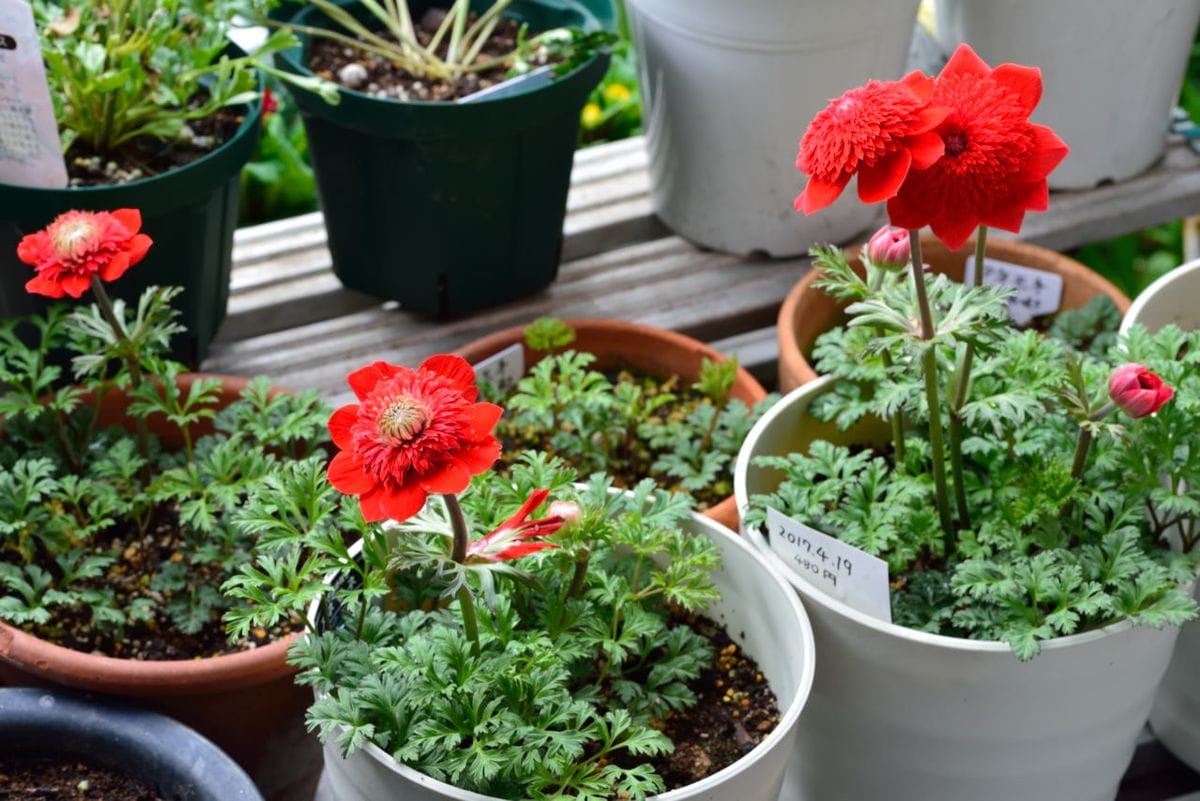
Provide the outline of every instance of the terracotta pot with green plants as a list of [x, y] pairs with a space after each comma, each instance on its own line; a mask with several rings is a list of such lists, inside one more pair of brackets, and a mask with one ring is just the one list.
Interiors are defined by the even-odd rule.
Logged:
[[[693, 338], [671, 331], [626, 321], [541, 318], [527, 326], [505, 329], [465, 345], [457, 352], [473, 364], [492, 364], [483, 373], [486, 394], [510, 410], [497, 429], [501, 439], [514, 449], [529, 448], [564, 457], [582, 476], [599, 470], [615, 477], [618, 486], [630, 486], [649, 476], [662, 488], [692, 495], [703, 514], [734, 530], [738, 528], [737, 508], [732, 497], [732, 466], [744, 435], [774, 400], [751, 374], [731, 359]], [[510, 362], [497, 371], [496, 359]]]
[[308, 459], [248, 502], [244, 524], [262, 533], [260, 555], [224, 588], [247, 605], [230, 616], [235, 637], [304, 613], [308, 631], [288, 657], [317, 696], [308, 717], [325, 742], [328, 784], [339, 801], [564, 798], [640, 801], [649, 797], [777, 799], [815, 662], [806, 620], [797, 598], [738, 535], [691, 512], [687, 498], [658, 490], [649, 479], [622, 493], [600, 474], [579, 485], [566, 463], [543, 452], [526, 451], [505, 474], [491, 469], [503, 450], [494, 430], [503, 408], [481, 401], [474, 371], [460, 356], [435, 354], [415, 369], [376, 361], [348, 374], [357, 401], [335, 410], [328, 425], [338, 452], [328, 464]]
[[335, 109], [310, 91], [294, 91], [307, 131], [336, 275], [347, 287], [399, 301], [402, 309], [429, 314], [469, 311], [535, 292], [549, 284], [557, 275], [567, 194], [581, 108], [606, 69], [609, 36], [585, 5], [544, 0], [457, 0], [444, 4], [424, 0], [354, 3], [316, 0], [287, 23], [302, 36], [302, 46], [281, 53], [280, 65], [295, 75], [322, 75], [338, 82], [341, 102]]
[[[1181, 510], [1195, 505], [1195, 459], [1200, 443], [1200, 379], [1190, 362], [1197, 336], [1139, 331], [1103, 350], [1080, 350], [1011, 320], [1013, 288], [926, 274], [919, 231], [927, 224], [948, 249], [960, 248], [982, 224], [1017, 231], [1026, 212], [1047, 207], [1046, 177], [1068, 150], [1052, 130], [1028, 121], [1040, 95], [1041, 73], [1022, 65], [989, 66], [963, 44], [936, 78], [909, 86], [874, 82], [832, 102], [829, 110], [855, 111], [816, 119], [812, 146], [853, 175], [863, 152], [891, 166], [877, 196], [906, 236], [866, 257], [862, 276], [836, 248], [822, 249], [826, 289], [849, 304], [850, 323], [819, 346], [828, 375], [789, 393], [759, 421], [739, 455], [734, 484], [747, 535], [802, 595], [813, 621], [821, 661], [796, 752], [797, 796], [805, 801], [960, 798], [976, 801], [1112, 801], [1174, 648], [1179, 625], [1198, 616], [1191, 589], [1198, 557], [1168, 547], [1167, 536]], [[937, 122], [925, 147], [942, 152], [920, 164], [905, 156], [898, 108]], [[973, 273], [984, 273], [980, 247]]]
[[[146, 229], [159, 243], [138, 272], [113, 291], [130, 304], [149, 286], [179, 286], [184, 290], [171, 301], [189, 330], [175, 340], [175, 355], [192, 365], [199, 364], [225, 315], [241, 167], [253, 154], [260, 130], [259, 70], [274, 70], [260, 59], [293, 43], [292, 35], [279, 31], [250, 56], [230, 45], [227, 37], [240, 2], [183, 0], [155, 3], [138, 0], [73, 1], [65, 3], [34, 3], [40, 44], [67, 170], [67, 179], [0, 183], [0, 276], [0, 318], [43, 312], [46, 304], [20, 292], [21, 270], [12, 256], [18, 240], [68, 210], [110, 211], [120, 208], [144, 209]], [[297, 78], [320, 91], [320, 82]]]
[[109, 296], [106, 286], [139, 269], [152, 246], [136, 211], [70, 212], [22, 240], [19, 251], [31, 293], [80, 299], [91, 292], [91, 303], [52, 306], [44, 316], [0, 323], [0, 378], [6, 386], [0, 411], [0, 682], [17, 686], [64, 687], [112, 696], [174, 716], [209, 737], [239, 761], [271, 799], [291, 801], [311, 795], [321, 768], [304, 730], [305, 693], [294, 685], [284, 655], [300, 624], [297, 618], [228, 642], [221, 619], [230, 606], [217, 587], [249, 559], [257, 538], [234, 527], [244, 501], [293, 461], [321, 457], [326, 437], [323, 409], [316, 395], [279, 392], [266, 381], [187, 373], [166, 356], [172, 335], [181, 331], [171, 304], [179, 289], [158, 287], [144, 292], [135, 309]]

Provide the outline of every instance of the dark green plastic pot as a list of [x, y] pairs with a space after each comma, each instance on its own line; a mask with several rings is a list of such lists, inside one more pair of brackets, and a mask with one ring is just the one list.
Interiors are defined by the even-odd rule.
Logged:
[[[398, 302], [407, 310], [439, 315], [475, 310], [534, 292], [548, 285], [557, 274], [567, 194], [581, 108], [607, 68], [608, 57], [596, 56], [550, 84], [516, 95], [464, 104], [381, 99], [343, 88], [337, 107], [291, 86], [305, 123], [335, 270], [344, 286]], [[570, 25], [596, 30], [600, 24], [586, 8], [569, 0], [515, 0], [506, 15], [529, 24], [532, 31]], [[307, 75], [307, 38], [303, 46], [279, 55], [280, 68]], [[296, 22], [321, 27], [333, 27], [326, 17], [310, 7], [294, 17]], [[434, 3], [427, 0], [409, 3], [415, 19]], [[347, 6], [363, 21], [371, 17], [361, 6]], [[472, 9], [485, 9], [491, 0], [473, 0]]]
[[212, 153], [185, 166], [154, 177], [108, 187], [42, 189], [0, 184], [0, 318], [44, 312], [48, 300], [25, 293], [24, 284], [32, 275], [32, 268], [19, 261], [14, 253], [21, 236], [43, 228], [57, 216], [69, 210], [109, 211], [120, 208], [139, 208], [143, 219], [142, 230], [155, 242], [144, 259], [108, 288], [112, 294], [134, 304], [146, 286], [183, 286], [184, 291], [175, 302], [188, 333], [174, 337], [175, 357], [194, 366], [204, 358], [227, 309], [233, 238], [237, 221], [240, 169], [253, 155], [259, 138], [261, 104], [257, 102], [246, 109], [244, 119], [235, 135]]

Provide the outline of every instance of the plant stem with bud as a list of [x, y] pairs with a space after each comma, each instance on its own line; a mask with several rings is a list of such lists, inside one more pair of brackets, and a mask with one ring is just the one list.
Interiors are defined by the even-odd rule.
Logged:
[[950, 509], [949, 492], [945, 470], [945, 458], [937, 381], [937, 357], [935, 347], [930, 343], [936, 333], [924, 278], [919, 231], [909, 231], [912, 272], [921, 319], [921, 338], [926, 343], [923, 350], [923, 365], [926, 399], [929, 412], [929, 430], [933, 475], [939, 518], [943, 533], [945, 556], [950, 557], [954, 547], [954, 529]]

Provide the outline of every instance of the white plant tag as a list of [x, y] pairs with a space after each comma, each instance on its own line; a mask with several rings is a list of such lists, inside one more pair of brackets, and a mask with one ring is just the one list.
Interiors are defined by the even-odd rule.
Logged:
[[[1005, 286], [1013, 288], [1016, 293], [1009, 298], [1008, 309], [1013, 322], [1019, 326], [1026, 325], [1033, 317], [1057, 312], [1061, 305], [1063, 285], [1062, 277], [1057, 274], [986, 257], [984, 261], [983, 284], [991, 286]], [[974, 280], [974, 257], [967, 257], [964, 281], [969, 284]]]
[[0, 182], [29, 187], [60, 188], [68, 186], [68, 178], [61, 152], [58, 132], [32, 10], [24, 0], [0, 0]]
[[858, 611], [889, 623], [891, 616], [888, 567], [885, 561], [803, 524], [773, 509], [767, 508], [767, 519], [770, 546], [797, 574], [813, 585]]
[[516, 343], [482, 360], [474, 365], [477, 383], [488, 382], [495, 386], [503, 393], [511, 392], [524, 376], [526, 368], [524, 357], [524, 349], [522, 343]]

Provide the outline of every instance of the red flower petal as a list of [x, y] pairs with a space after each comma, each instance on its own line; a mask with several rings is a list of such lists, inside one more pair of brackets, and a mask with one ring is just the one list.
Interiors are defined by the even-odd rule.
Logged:
[[906, 86], [915, 96], [921, 103], [928, 103], [932, 100], [934, 89], [934, 82], [931, 77], [918, 70], [914, 70], [909, 73], [899, 80]]
[[1031, 124], [1029, 127], [1034, 139], [1034, 149], [1028, 169], [1030, 180], [1041, 180], [1047, 177], [1066, 157], [1069, 153], [1069, 148], [1053, 130], [1043, 125]]
[[330, 483], [339, 491], [345, 494], [359, 494], [368, 492], [376, 486], [377, 482], [374, 478], [366, 474], [360, 461], [354, 458], [349, 451], [339, 451], [330, 462], [327, 473]]
[[473, 404], [468, 412], [472, 432], [476, 438], [484, 438], [492, 432], [505, 410], [497, 404], [482, 402]]
[[130, 240], [129, 247], [129, 261], [130, 265], [136, 264], [142, 260], [153, 243], [152, 239], [148, 236], [144, 234], [137, 234]]
[[335, 445], [342, 449], [349, 449], [353, 447], [353, 440], [351, 430], [353, 425], [357, 420], [360, 406], [355, 403], [338, 408], [331, 416], [328, 422], [328, 430]]
[[431, 371], [447, 377], [462, 390], [471, 390], [476, 388], [474, 368], [464, 359], [454, 354], [440, 354], [427, 358], [418, 369]]
[[895, 195], [907, 174], [913, 158], [907, 150], [896, 150], [873, 163], [861, 165], [858, 175], [858, 194], [861, 201], [870, 204], [884, 201]]
[[407, 371], [407, 368], [394, 366], [383, 361], [376, 361], [353, 372], [348, 375], [347, 380], [352, 390], [360, 401], [366, 400], [367, 397], [380, 381], [390, 377], [402, 371]]
[[944, 67], [940, 76], [950, 73], [955, 73], [961, 75], [973, 75], [980, 78], [987, 78], [991, 73], [991, 69], [973, 49], [969, 44], [961, 43], [956, 49]]
[[411, 486], [392, 487], [383, 486], [379, 494], [379, 504], [387, 518], [396, 521], [406, 520], [421, 511], [425, 504], [428, 494], [419, 487]]
[[472, 473], [465, 465], [455, 462], [451, 462], [439, 470], [423, 477], [420, 481], [421, 489], [429, 493], [452, 494], [462, 492], [469, 485]]
[[935, 133], [931, 131], [915, 135], [907, 139], [908, 151], [912, 157], [912, 168], [917, 169], [925, 169], [933, 165], [944, 155], [945, 149], [943, 140]]
[[52, 281], [40, 275], [37, 275], [25, 283], [25, 290], [32, 294], [36, 294], [56, 299], [60, 299], [66, 296], [60, 283]]
[[465, 449], [455, 454], [455, 459], [465, 466], [472, 474], [476, 475], [490, 469], [500, 457], [501, 449], [500, 443], [494, 439], [473, 448]]
[[127, 234], [131, 237], [140, 230], [142, 223], [141, 215], [139, 210], [130, 208], [118, 209], [111, 212], [112, 217], [126, 229]]
[[992, 73], [992, 79], [1004, 86], [1017, 95], [1025, 106], [1028, 113], [1032, 113], [1041, 98], [1043, 89], [1041, 70], [1035, 67], [1006, 63], [998, 66]]
[[849, 180], [849, 174], [839, 183], [831, 183], [815, 177], [810, 178], [806, 187], [793, 203], [795, 209], [809, 215], [827, 207], [835, 201], [844, 189]]
[[934, 234], [951, 250], [955, 250], [962, 246], [973, 235], [978, 223], [972, 218], [953, 215], [946, 215], [931, 222], [931, 228]]
[[70, 297], [78, 299], [91, 288], [91, 281], [89, 277], [81, 274], [71, 273], [63, 276], [58, 282], [63, 292]]
[[127, 253], [118, 253], [109, 261], [100, 267], [98, 274], [102, 281], [111, 282], [121, 277], [131, 265], [130, 260], [130, 255]]

